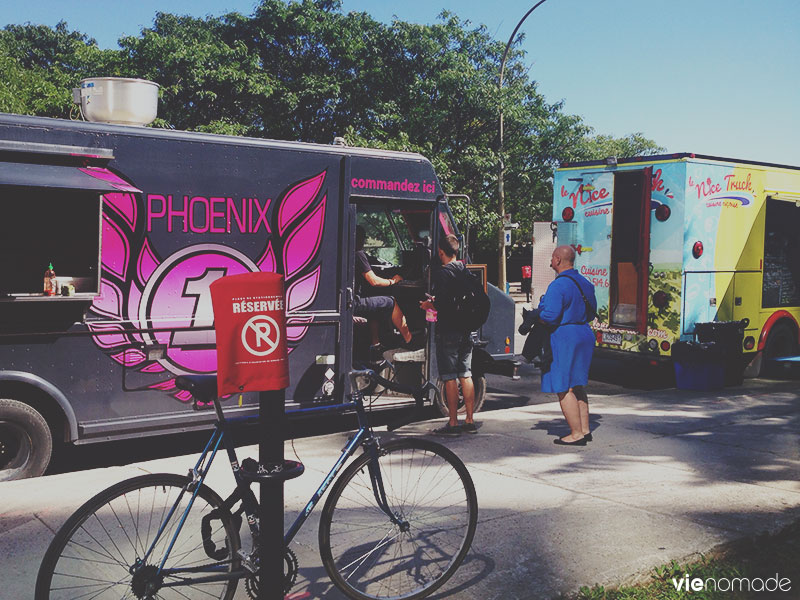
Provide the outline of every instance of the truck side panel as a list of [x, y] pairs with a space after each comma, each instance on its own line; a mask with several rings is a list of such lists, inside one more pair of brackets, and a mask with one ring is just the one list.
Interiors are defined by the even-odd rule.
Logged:
[[[216, 372], [215, 340], [208, 285], [221, 276], [259, 270], [282, 272], [286, 277], [288, 329], [293, 378], [286, 397], [318, 395], [323, 379], [316, 355], [338, 355], [340, 267], [338, 263], [340, 240], [341, 157], [228, 144], [175, 141], [132, 135], [86, 136], [80, 132], [27, 131], [26, 141], [83, 145], [93, 144], [113, 149], [116, 158], [108, 165], [121, 179], [142, 190], [142, 194], [125, 192], [104, 195], [102, 234], [102, 276], [99, 293], [82, 318], [68, 329], [68, 335], [44, 338], [40, 344], [0, 345], [0, 359], [5, 369], [34, 372], [70, 394], [84, 435], [105, 435], [129, 419], [183, 413], [190, 396], [174, 387], [175, 375]], [[255, 404], [255, 398], [244, 397], [243, 404]], [[78, 335], [89, 330], [91, 338]]]
[[[675, 340], [694, 338], [696, 322], [747, 320], [743, 345], [746, 358], [760, 357], [761, 350], [771, 357], [795, 355], [800, 347], [800, 276], [796, 230], [800, 219], [800, 168], [690, 154], [644, 157], [568, 165], [556, 171], [554, 182], [554, 220], [575, 233], [573, 242], [579, 252], [577, 267], [596, 285], [601, 315], [594, 324], [600, 348], [644, 353], [652, 357], [667, 357]], [[611, 325], [609, 311], [614, 288], [613, 240], [637, 235], [638, 231], [613, 231], [619, 195], [615, 174], [652, 167], [651, 194], [650, 262], [647, 335]], [[754, 360], [750, 373], [757, 373], [762, 364]]]
[[[758, 309], [761, 303], [761, 275], [764, 241], [765, 173], [763, 169], [742, 165], [725, 165], [702, 162], [690, 162], [687, 168], [686, 191], [686, 214], [683, 259], [685, 268], [684, 312], [681, 332], [685, 335], [693, 335], [696, 322], [740, 320], [747, 317], [750, 321], [747, 331], [751, 334], [759, 328]], [[698, 243], [702, 244], [702, 255], [696, 258]]]

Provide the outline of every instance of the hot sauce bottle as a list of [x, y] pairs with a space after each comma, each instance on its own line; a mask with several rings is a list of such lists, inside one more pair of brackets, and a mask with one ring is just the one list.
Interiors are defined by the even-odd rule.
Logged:
[[44, 280], [43, 291], [45, 295], [52, 296], [56, 295], [57, 280], [56, 275], [51, 262], [44, 274]]

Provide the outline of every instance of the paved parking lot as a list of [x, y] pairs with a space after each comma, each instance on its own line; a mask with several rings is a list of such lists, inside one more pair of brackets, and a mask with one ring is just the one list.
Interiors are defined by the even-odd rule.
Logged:
[[[595, 441], [584, 448], [559, 448], [551, 440], [567, 432], [555, 398], [539, 392], [538, 370], [524, 363], [519, 381], [489, 375], [484, 410], [477, 418], [480, 433], [444, 439], [430, 434], [441, 418], [408, 426], [393, 435], [432, 437], [451, 447], [467, 464], [478, 491], [480, 514], [476, 538], [463, 566], [436, 598], [488, 600], [533, 600], [576, 591], [582, 585], [622, 583], [672, 559], [681, 560], [737, 539], [776, 530], [800, 518], [800, 398], [796, 381], [748, 380], [743, 386], [707, 393], [675, 390], [668, 370], [631, 369], [629, 365], [597, 359], [589, 388]], [[128, 477], [151, 472], [187, 472], [207, 434], [186, 434], [73, 449], [58, 473], [34, 480], [0, 483], [0, 557], [5, 567], [0, 599], [30, 598], [39, 563], [55, 531], [82, 502], [106, 487]], [[345, 443], [350, 424], [344, 420], [292, 425], [294, 441], [287, 444], [287, 456], [297, 455], [307, 467], [306, 474], [286, 485], [287, 524], [303, 506]], [[308, 521], [292, 546], [300, 561], [300, 577], [291, 599], [321, 598], [337, 600], [344, 597], [331, 586], [317, 553], [317, 513]], [[223, 460], [216, 462], [208, 483], [223, 496], [232, 491], [233, 479]], [[257, 455], [256, 439], [246, 436], [240, 457]], [[241, 585], [235, 598], [248, 597]]]
[[[505, 399], [492, 391], [487, 403], [520, 403], [479, 414], [480, 433], [441, 440], [465, 460], [475, 482], [481, 511], [475, 541], [464, 565], [436, 597], [483, 600], [551, 598], [559, 592], [574, 592], [582, 585], [619, 583], [672, 559], [683, 559], [736, 539], [778, 529], [800, 517], [800, 397], [793, 382], [752, 382], [714, 395], [670, 389], [591, 395], [594, 441], [585, 448], [559, 448], [551, 440], [566, 431], [556, 402], [522, 402], [525, 394], [507, 390]], [[93, 468], [35, 479], [0, 484], [0, 550], [5, 574], [0, 598], [29, 598], [41, 558], [54, 532], [76, 507], [96, 492], [120, 480], [146, 472], [185, 472], [194, 461], [190, 455], [142, 461], [131, 455], [124, 466]], [[297, 454], [307, 467], [307, 473], [286, 485], [287, 521], [302, 507], [347, 439], [345, 432], [298, 439], [287, 445], [287, 455]], [[331, 585], [318, 557], [315, 514], [292, 545], [300, 560], [300, 579], [291, 598], [343, 598]], [[232, 490], [232, 477], [223, 460], [215, 463], [209, 484], [223, 495]], [[433, 437], [430, 431], [440, 420], [420, 423], [402, 429], [395, 435]], [[258, 454], [254, 446], [242, 449], [241, 456]], [[246, 598], [243, 587], [235, 597]]]

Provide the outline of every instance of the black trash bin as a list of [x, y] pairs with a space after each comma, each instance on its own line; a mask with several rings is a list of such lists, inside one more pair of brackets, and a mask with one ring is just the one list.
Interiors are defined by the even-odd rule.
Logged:
[[695, 332], [698, 341], [702, 343], [713, 342], [719, 345], [725, 368], [725, 385], [739, 385], [743, 383], [744, 364], [743, 353], [743, 342], [745, 326], [745, 321], [715, 321], [695, 324]]
[[702, 343], [691, 341], [679, 341], [672, 345], [672, 354], [677, 388], [682, 389], [703, 391], [721, 389], [724, 385], [725, 370], [724, 359], [720, 346], [715, 342]]

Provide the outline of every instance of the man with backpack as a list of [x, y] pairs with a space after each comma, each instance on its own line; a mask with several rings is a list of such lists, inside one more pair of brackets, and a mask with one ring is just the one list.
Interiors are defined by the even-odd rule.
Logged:
[[[478, 433], [473, 419], [474, 391], [471, 369], [472, 349], [471, 332], [480, 328], [488, 315], [488, 298], [476, 277], [466, 269], [464, 265], [456, 259], [459, 247], [458, 238], [452, 234], [440, 239], [437, 252], [442, 265], [433, 275], [432, 290], [433, 296], [419, 304], [423, 310], [437, 310], [437, 319], [435, 341], [439, 376], [445, 384], [445, 398], [448, 406], [449, 422], [443, 427], [434, 431], [441, 434]], [[466, 413], [465, 425], [459, 426], [458, 420], [459, 382], [463, 394]]]

